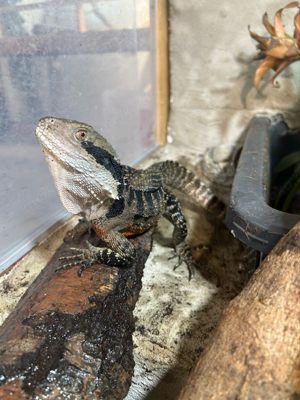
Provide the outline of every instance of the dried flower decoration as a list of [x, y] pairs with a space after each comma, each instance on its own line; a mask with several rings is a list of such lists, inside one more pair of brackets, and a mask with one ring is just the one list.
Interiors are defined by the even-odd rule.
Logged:
[[269, 85], [276, 88], [280, 87], [279, 83], [274, 81], [277, 76], [288, 66], [292, 63], [300, 59], [300, 9], [297, 13], [294, 18], [295, 31], [294, 32], [294, 37], [289, 36], [285, 31], [282, 22], [282, 11], [287, 8], [299, 8], [299, 2], [291, 2], [286, 6], [277, 11], [274, 20], [274, 28], [269, 22], [267, 13], [264, 14], [262, 21], [267, 30], [271, 36], [270, 38], [264, 38], [250, 31], [250, 26], [249, 28], [249, 32], [252, 38], [258, 41], [257, 48], [260, 52], [256, 55], [252, 57], [250, 61], [260, 60], [263, 59], [263, 61], [259, 66], [255, 73], [254, 83], [257, 90], [261, 79], [266, 73], [268, 70], [273, 69], [275, 73], [269, 82]]

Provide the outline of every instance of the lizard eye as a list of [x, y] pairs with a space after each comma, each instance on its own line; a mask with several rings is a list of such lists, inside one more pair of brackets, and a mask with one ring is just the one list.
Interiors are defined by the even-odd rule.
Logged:
[[83, 129], [80, 129], [75, 132], [75, 136], [78, 140], [83, 141], [87, 139], [88, 135], [88, 134], [87, 130]]

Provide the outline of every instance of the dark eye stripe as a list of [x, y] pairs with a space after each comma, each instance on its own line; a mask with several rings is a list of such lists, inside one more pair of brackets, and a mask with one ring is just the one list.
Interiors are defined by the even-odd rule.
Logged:
[[122, 194], [124, 186], [123, 179], [123, 170], [122, 165], [118, 163], [110, 153], [103, 149], [94, 145], [91, 141], [81, 141], [81, 145], [89, 154], [93, 156], [97, 163], [105, 167], [112, 175], [115, 180], [119, 182], [118, 189], [118, 193], [119, 197]]

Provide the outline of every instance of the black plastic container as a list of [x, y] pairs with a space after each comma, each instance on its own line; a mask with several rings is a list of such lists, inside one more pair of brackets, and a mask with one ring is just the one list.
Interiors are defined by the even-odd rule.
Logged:
[[288, 127], [279, 114], [272, 118], [262, 115], [255, 116], [249, 125], [247, 135], [240, 158], [233, 184], [230, 201], [226, 216], [227, 226], [236, 237], [246, 244], [257, 250], [267, 254], [271, 251], [280, 239], [284, 235], [300, 220], [300, 215], [296, 215], [279, 211], [273, 208], [270, 204], [274, 204], [276, 193], [271, 192], [271, 173], [282, 157], [292, 152], [300, 150], [300, 133], [290, 132]]

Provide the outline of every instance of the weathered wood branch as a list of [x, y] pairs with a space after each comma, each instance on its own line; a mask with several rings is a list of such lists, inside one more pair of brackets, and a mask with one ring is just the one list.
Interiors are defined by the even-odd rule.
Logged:
[[96, 265], [83, 272], [80, 279], [77, 274], [79, 266], [60, 272], [55, 272], [56, 268], [62, 264], [58, 257], [69, 254], [70, 247], [86, 248], [86, 239], [95, 245], [99, 245], [99, 239], [94, 235], [85, 234], [82, 238], [64, 243], [58, 250], [52, 259], [29, 288], [18, 304], [16, 308], [0, 329], [0, 399], [67, 398], [96, 399], [104, 397], [106, 399], [124, 399], [129, 388], [134, 367], [132, 335], [134, 328], [133, 310], [139, 294], [144, 265], [150, 252], [152, 230], [131, 241], [137, 246], [138, 258], [131, 268], [118, 268]]
[[261, 265], [242, 292], [225, 308], [220, 319], [217, 327], [208, 345], [201, 356], [179, 396], [179, 400], [220, 399], [273, 399], [293, 399], [300, 398], [300, 223], [298, 223], [277, 245]]

